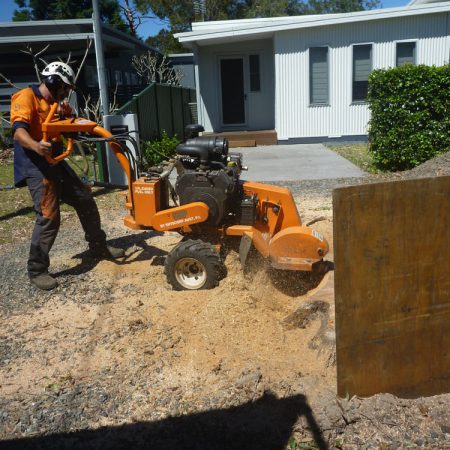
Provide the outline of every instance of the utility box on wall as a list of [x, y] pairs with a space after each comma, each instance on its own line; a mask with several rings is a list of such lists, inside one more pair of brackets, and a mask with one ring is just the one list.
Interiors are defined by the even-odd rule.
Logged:
[[[138, 118], [136, 114], [124, 114], [120, 115], [104, 115], [104, 127], [114, 135], [118, 135], [129, 132], [131, 137], [134, 139], [138, 147], [137, 150], [128, 140], [126, 143], [128, 149], [135, 161], [138, 161], [139, 145]], [[119, 186], [128, 186], [128, 181], [126, 175], [117, 160], [111, 147], [107, 143], [106, 161], [107, 159], [108, 179], [109, 183]]]

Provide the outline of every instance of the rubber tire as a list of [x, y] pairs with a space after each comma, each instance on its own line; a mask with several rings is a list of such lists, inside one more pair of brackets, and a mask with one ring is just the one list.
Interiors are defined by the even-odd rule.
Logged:
[[[165, 273], [169, 284], [177, 291], [188, 290], [211, 289], [217, 286], [224, 270], [223, 263], [219, 254], [214, 249], [212, 245], [201, 240], [194, 240], [191, 239], [180, 242], [167, 256], [165, 262]], [[199, 289], [190, 289], [180, 284], [175, 275], [175, 268], [178, 261], [184, 258], [191, 258], [198, 261], [204, 266], [206, 273], [206, 281]]]

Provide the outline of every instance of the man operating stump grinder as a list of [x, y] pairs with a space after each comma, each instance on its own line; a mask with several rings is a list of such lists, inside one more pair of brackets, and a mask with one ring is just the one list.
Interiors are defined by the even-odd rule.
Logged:
[[28, 186], [33, 202], [36, 215], [36, 220], [32, 235], [27, 268], [31, 283], [40, 289], [50, 290], [56, 287], [58, 283], [48, 272], [50, 262], [49, 253], [57, 235], [60, 224], [60, 204], [61, 200], [74, 208], [80, 220], [92, 256], [98, 258], [118, 258], [124, 256], [124, 250], [107, 245], [105, 232], [101, 228], [99, 211], [91, 193], [65, 161], [51, 165], [45, 157], [52, 155], [52, 144], [43, 140], [42, 125], [49, 113], [51, 105], [57, 101], [60, 105], [57, 112], [61, 115], [67, 115], [73, 112], [67, 101], [70, 90], [74, 88], [74, 73], [70, 66], [61, 62], [52, 62], [46, 66], [42, 73], [43, 78], [41, 84], [32, 86], [22, 90], [13, 95], [11, 105], [11, 120], [14, 137], [14, 178], [16, 187]]

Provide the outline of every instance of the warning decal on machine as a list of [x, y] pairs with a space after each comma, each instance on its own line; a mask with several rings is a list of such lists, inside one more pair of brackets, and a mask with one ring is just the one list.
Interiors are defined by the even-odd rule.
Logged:
[[149, 195], [153, 195], [154, 191], [153, 187], [145, 186], [136, 186], [135, 189], [135, 193], [138, 194]]
[[169, 222], [163, 223], [162, 223], [158, 226], [162, 229], [163, 228], [168, 228], [176, 226], [180, 226], [188, 224], [194, 222], [194, 223], [202, 220], [202, 217], [198, 215], [190, 217], [189, 217]]

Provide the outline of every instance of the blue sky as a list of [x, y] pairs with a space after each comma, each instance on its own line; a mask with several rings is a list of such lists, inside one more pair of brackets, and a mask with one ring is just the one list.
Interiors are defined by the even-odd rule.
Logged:
[[[149, 20], [138, 29], [138, 34], [145, 39], [149, 36], [152, 36], [157, 34], [161, 28], [165, 27], [165, 22], [157, 19]], [[14, 9], [18, 7], [13, 0], [0, 0], [0, 22], [10, 21], [12, 17]], [[400, 6], [404, 6], [409, 3], [409, 0], [381, 0], [382, 6], [384, 8], [396, 7]], [[121, 0], [122, 4], [123, 0]]]

